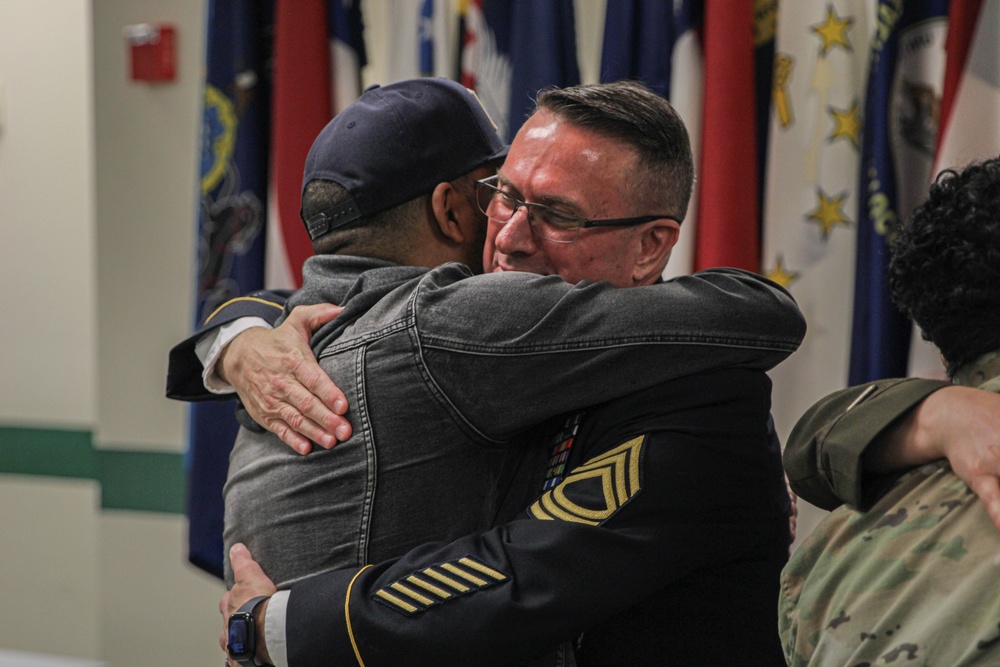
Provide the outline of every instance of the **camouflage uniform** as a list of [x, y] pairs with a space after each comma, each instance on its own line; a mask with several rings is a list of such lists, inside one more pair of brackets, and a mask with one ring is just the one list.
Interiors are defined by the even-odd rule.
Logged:
[[[832, 512], [794, 554], [782, 574], [782, 590], [779, 606], [779, 629], [789, 665], [836, 665], [846, 667], [1000, 665], [1000, 596], [996, 589], [1000, 571], [1000, 536], [977, 498], [943, 461], [906, 473], [865, 513], [843, 506]], [[1000, 353], [990, 353], [957, 371], [955, 383], [977, 385], [995, 391], [1000, 390]]]

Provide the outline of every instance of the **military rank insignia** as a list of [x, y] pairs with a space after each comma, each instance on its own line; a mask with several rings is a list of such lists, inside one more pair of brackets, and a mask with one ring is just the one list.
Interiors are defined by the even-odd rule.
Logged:
[[608, 519], [623, 506], [640, 492], [642, 483], [642, 456], [645, 434], [632, 439], [576, 467], [556, 486], [542, 495], [527, 511], [534, 519], [568, 521], [597, 525]]
[[501, 583], [510, 579], [509, 575], [487, 565], [478, 559], [470, 556], [435, 565], [415, 572], [377, 591], [372, 595], [372, 599], [408, 616], [422, 612], [432, 607]]

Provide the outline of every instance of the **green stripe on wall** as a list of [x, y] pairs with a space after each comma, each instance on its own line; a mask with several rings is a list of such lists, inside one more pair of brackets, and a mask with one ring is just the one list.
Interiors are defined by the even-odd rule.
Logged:
[[182, 455], [162, 452], [122, 450], [98, 450], [93, 447], [91, 433], [86, 431], [13, 427], [0, 427], [0, 474], [28, 475], [64, 478], [95, 479], [101, 484], [102, 508], [172, 513], [183, 513], [185, 481]]
[[80, 431], [0, 427], [0, 473], [93, 479], [97, 479], [97, 465], [90, 432]]
[[183, 513], [185, 482], [182, 455], [169, 453], [110, 450], [97, 450], [100, 467], [100, 480], [102, 491], [102, 507], [109, 509], [126, 509], [176, 513]]

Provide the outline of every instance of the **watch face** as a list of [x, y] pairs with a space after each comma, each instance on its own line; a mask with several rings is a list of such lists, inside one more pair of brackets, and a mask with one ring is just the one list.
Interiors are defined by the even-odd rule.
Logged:
[[252, 615], [244, 612], [234, 614], [230, 617], [228, 627], [228, 644], [230, 656], [237, 660], [251, 657], [254, 653], [254, 643], [255, 639]]

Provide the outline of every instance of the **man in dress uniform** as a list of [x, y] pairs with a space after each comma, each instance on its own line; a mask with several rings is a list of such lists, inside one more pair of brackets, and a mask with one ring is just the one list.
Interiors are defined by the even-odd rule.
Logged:
[[[234, 453], [226, 504], [244, 508], [231, 524], [286, 590], [276, 594], [239, 545], [231, 553], [236, 586], [225, 604], [229, 612], [264, 594], [235, 619], [256, 618], [257, 658], [279, 664], [510, 664], [536, 658], [562, 643], [561, 663], [606, 664], [609, 659], [648, 663], [780, 664], [772, 613], [778, 573], [788, 551], [788, 510], [773, 433], [768, 430], [769, 383], [762, 371], [784, 358], [802, 340], [802, 318], [781, 289], [739, 271], [717, 270], [665, 283], [659, 280], [690, 197], [691, 159], [683, 124], [665, 101], [634, 83], [545, 91], [497, 175], [479, 180], [473, 204], [489, 217], [484, 264], [490, 273], [475, 278], [454, 264], [380, 280], [370, 274], [349, 290], [336, 283], [361, 251], [336, 242], [306, 265], [306, 286], [288, 305], [346, 299], [345, 311], [311, 340], [324, 371], [342, 385], [353, 412], [354, 436], [332, 449], [301, 457], [275, 445], [274, 436], [244, 428]], [[328, 219], [309, 225], [325, 209], [333, 221], [351, 203], [310, 204], [311, 182], [348, 180], [335, 155], [339, 145], [321, 134], [306, 166], [303, 212], [308, 226], [329, 234]], [[374, 176], [345, 185], [352, 200], [381, 179]], [[310, 515], [325, 502], [335, 504], [330, 525]], [[382, 257], [394, 266], [362, 268], [399, 271], [402, 258]], [[337, 135], [349, 121], [338, 116], [329, 131]], [[299, 515], [281, 510], [282, 492]], [[262, 513], [254, 498], [268, 505], [276, 521]], [[364, 204], [354, 224], [366, 228]], [[393, 234], [382, 225], [374, 239]]]

